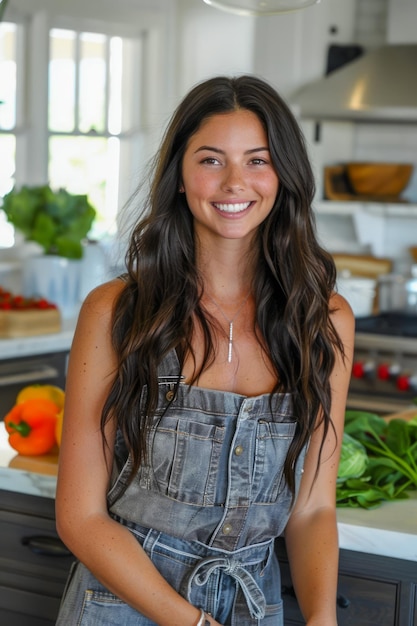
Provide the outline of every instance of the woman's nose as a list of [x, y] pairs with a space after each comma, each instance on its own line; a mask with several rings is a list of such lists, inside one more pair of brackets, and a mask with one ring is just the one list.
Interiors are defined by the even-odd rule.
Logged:
[[230, 191], [236, 191], [244, 189], [244, 181], [242, 173], [239, 167], [231, 166], [226, 169], [222, 185], [223, 189]]

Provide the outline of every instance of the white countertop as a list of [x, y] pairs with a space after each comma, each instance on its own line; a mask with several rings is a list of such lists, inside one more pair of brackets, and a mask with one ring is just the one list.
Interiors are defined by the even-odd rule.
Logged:
[[[411, 492], [411, 499], [390, 503], [384, 503], [374, 510], [338, 508], [337, 512], [340, 548], [350, 550], [403, 559], [417, 562], [417, 492]], [[0, 421], [0, 489], [51, 498], [55, 497], [56, 487], [57, 455], [53, 454], [42, 458], [21, 458], [9, 446], [4, 423]]]
[[371, 510], [347, 508], [337, 508], [339, 540], [340, 547], [350, 550], [408, 560], [417, 562], [417, 491], [409, 492], [410, 499], [383, 503], [380, 507]]

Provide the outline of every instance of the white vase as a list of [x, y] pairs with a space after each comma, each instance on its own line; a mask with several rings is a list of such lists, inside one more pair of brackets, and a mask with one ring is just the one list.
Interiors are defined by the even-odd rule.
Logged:
[[79, 311], [80, 301], [80, 290], [82, 270], [82, 260], [75, 260], [53, 255], [41, 255], [24, 259], [22, 271], [22, 292], [25, 297], [40, 296], [57, 305], [63, 319], [75, 318]]
[[83, 245], [82, 272], [80, 287], [80, 300], [83, 301], [89, 292], [97, 286], [109, 279], [109, 262], [106, 254], [100, 243], [91, 241]]

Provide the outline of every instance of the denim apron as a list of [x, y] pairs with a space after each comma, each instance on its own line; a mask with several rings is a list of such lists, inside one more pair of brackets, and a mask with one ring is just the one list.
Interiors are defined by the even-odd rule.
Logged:
[[[142, 466], [131, 483], [127, 484], [131, 463], [119, 433], [116, 441], [114, 471], [108, 496], [109, 515], [130, 530], [167, 581], [196, 607], [202, 608], [222, 624], [233, 626], [284, 626], [279, 565], [274, 552], [274, 539], [282, 534], [290, 514], [293, 499], [283, 476], [284, 462], [296, 429], [291, 394], [262, 395], [253, 397], [177, 384], [178, 358], [173, 350], [164, 359], [159, 369], [159, 402], [148, 437], [149, 463]], [[154, 624], [104, 588], [82, 564], [77, 562], [70, 573], [56, 626], [150, 626]], [[296, 493], [299, 487], [305, 455], [304, 449], [295, 467]]]

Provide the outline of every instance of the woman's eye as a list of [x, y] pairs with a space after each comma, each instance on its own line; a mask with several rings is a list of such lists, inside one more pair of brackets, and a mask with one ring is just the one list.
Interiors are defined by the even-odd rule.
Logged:
[[204, 164], [217, 164], [218, 162], [218, 160], [214, 157], [207, 157], [202, 160], [203, 165]]
[[251, 163], [255, 165], [260, 165], [265, 164], [268, 162], [261, 158], [255, 158], [251, 160]]

